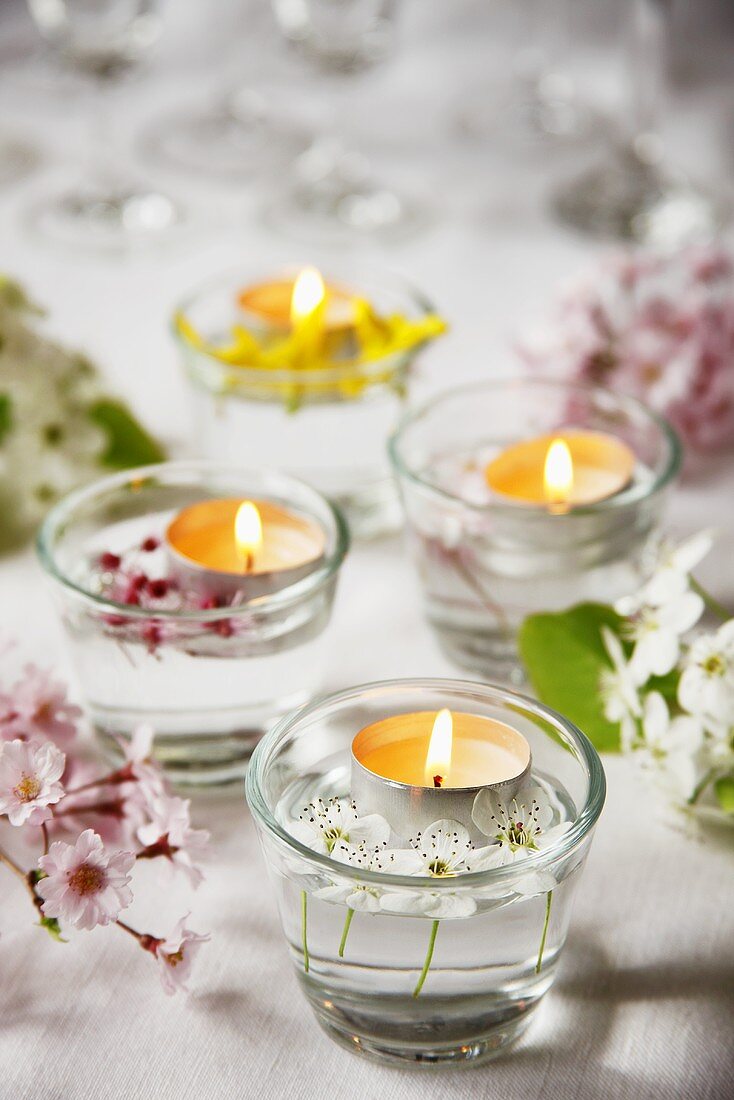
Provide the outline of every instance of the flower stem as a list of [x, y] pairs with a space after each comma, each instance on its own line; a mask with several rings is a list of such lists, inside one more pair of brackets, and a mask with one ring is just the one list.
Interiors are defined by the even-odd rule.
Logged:
[[540, 972], [541, 968], [546, 941], [550, 918], [553, 892], [552, 890], [547, 893], [546, 899], [545, 916], [542, 932], [537, 961], [535, 969], [536, 974]]
[[344, 951], [350, 927], [355, 912], [352, 908], [348, 908], [338, 952], [340, 958], [344, 957]]
[[116, 785], [125, 782], [134, 782], [135, 778], [128, 763], [119, 768], [95, 780], [90, 781], [75, 788], [70, 789], [65, 792], [67, 797], [85, 792], [104, 785]]
[[429, 971], [433, 955], [436, 938], [440, 921], [437, 919], [432, 922], [431, 932], [427, 951], [422, 971], [413, 992], [413, 997], [417, 998], [421, 991]]
[[41, 825], [42, 834], [44, 847], [43, 852], [44, 855], [48, 853], [49, 845], [49, 838], [47, 825], [44, 821]]
[[136, 939], [140, 946], [154, 955], [156, 955], [159, 947], [164, 941], [149, 934], [141, 933], [136, 930], [118, 918], [114, 923], [124, 931]]
[[711, 769], [704, 775], [694, 789], [688, 800], [688, 805], [695, 805], [705, 790], [714, 780], [718, 774], [717, 769]]
[[310, 959], [307, 940], [307, 895], [305, 890], [301, 890], [301, 912], [302, 934], [302, 944], [304, 967], [304, 972], [308, 974], [310, 965]]
[[33, 904], [39, 914], [43, 917], [42, 905], [43, 901], [36, 891], [35, 887], [39, 877], [43, 877], [41, 873], [32, 871], [24, 872], [18, 864], [4, 851], [0, 849], [0, 863], [4, 863], [24, 884], [30, 895]]
[[709, 610], [723, 621], [727, 621], [732, 617], [724, 605], [717, 601], [692, 575], [690, 578], [690, 586], [703, 600], [705, 605]]
[[4, 863], [20, 878], [27, 884], [27, 878], [26, 874], [14, 861], [7, 853], [0, 849], [0, 862]]

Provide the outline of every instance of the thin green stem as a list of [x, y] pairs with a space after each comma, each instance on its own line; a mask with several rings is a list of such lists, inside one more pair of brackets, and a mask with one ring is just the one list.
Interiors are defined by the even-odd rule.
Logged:
[[348, 908], [338, 952], [339, 958], [343, 957], [350, 926], [355, 912], [352, 908]]
[[690, 578], [690, 586], [703, 600], [705, 605], [709, 610], [723, 621], [728, 621], [732, 616], [725, 606], [713, 597], [692, 575]]
[[301, 912], [302, 934], [302, 945], [304, 965], [304, 972], [308, 974], [310, 965], [310, 959], [307, 940], [307, 895], [305, 890], [301, 890]]
[[541, 969], [543, 957], [549, 925], [553, 892], [552, 890], [547, 893], [546, 899], [545, 916], [542, 932], [535, 972], [539, 973]]
[[688, 805], [694, 805], [706, 789], [716, 778], [719, 773], [717, 769], [710, 769], [701, 779], [694, 789], [688, 800]]
[[440, 921], [437, 919], [432, 922], [431, 932], [427, 951], [422, 971], [413, 992], [413, 997], [417, 998], [421, 991], [429, 971], [433, 955], [436, 938]]

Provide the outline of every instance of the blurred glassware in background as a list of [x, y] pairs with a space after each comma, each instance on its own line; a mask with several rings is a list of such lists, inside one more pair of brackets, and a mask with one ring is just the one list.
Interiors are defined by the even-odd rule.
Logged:
[[[339, 117], [329, 132], [322, 135], [295, 161], [293, 177], [268, 209], [271, 222], [294, 238], [338, 241], [346, 236], [402, 235], [420, 228], [426, 217], [426, 206], [415, 197], [405, 195], [386, 185], [375, 175], [367, 158], [344, 141], [347, 119]], [[379, 64], [391, 51], [395, 42], [395, 0], [350, 0], [336, 5], [332, 0], [271, 0], [276, 19], [284, 36], [322, 73], [346, 79]], [[332, 86], [329, 103], [339, 105], [345, 97], [345, 86]]]
[[496, 139], [515, 149], [546, 154], [551, 147], [573, 147], [594, 134], [601, 124], [598, 112], [579, 95], [573, 67], [572, 47], [574, 39], [574, 0], [526, 0], [513, 8], [515, 24], [503, 46], [513, 54], [511, 65], [500, 74], [496, 73], [476, 91], [469, 106], [463, 108], [460, 116], [463, 127], [476, 137]]
[[273, 102], [273, 97], [258, 86], [239, 85], [202, 108], [193, 107], [170, 114], [158, 120], [145, 136], [145, 149], [167, 164], [213, 176], [255, 178], [290, 163], [307, 146], [308, 134], [288, 112]]
[[714, 234], [728, 216], [723, 199], [695, 185], [667, 162], [660, 133], [661, 115], [665, 97], [666, 34], [674, 0], [632, 0], [628, 32], [629, 121], [621, 137], [617, 138], [602, 160], [568, 183], [554, 196], [553, 207], [564, 222], [587, 233], [611, 236], [665, 246], [673, 246]]
[[147, 56], [159, 37], [161, 26], [157, 0], [27, 0], [34, 23], [59, 59], [88, 78], [92, 89], [90, 108], [90, 155], [88, 167], [69, 188], [45, 192], [28, 211], [28, 221], [34, 231], [59, 244], [114, 251], [158, 239], [181, 221], [183, 213], [175, 201], [159, 189], [134, 182], [118, 161], [111, 141], [115, 130], [110, 118], [110, 94], [123, 77]]
[[40, 157], [35, 147], [13, 133], [4, 129], [0, 133], [0, 186], [6, 186], [28, 175], [39, 163]]
[[[145, 151], [164, 164], [214, 177], [251, 181], [281, 173], [311, 141], [311, 129], [301, 118], [286, 80], [279, 79], [271, 49], [280, 33], [274, 27], [269, 5], [259, 0], [239, 0], [227, 6], [235, 12], [235, 22], [230, 11], [229, 33], [225, 39], [219, 27], [216, 72], [220, 88], [219, 94], [201, 96], [201, 87], [207, 87], [207, 80], [196, 82], [194, 99], [177, 103], [175, 108], [156, 121], [146, 132], [143, 139]], [[209, 25], [209, 34], [201, 36], [200, 49], [207, 61], [212, 57], [213, 30]], [[207, 10], [212, 20], [223, 18], [224, 7], [217, 13], [211, 5]]]

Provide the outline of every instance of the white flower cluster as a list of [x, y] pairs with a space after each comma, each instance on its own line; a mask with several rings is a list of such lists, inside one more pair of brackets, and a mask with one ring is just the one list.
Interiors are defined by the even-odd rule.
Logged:
[[612, 666], [601, 674], [600, 689], [606, 719], [620, 726], [622, 750], [631, 753], [658, 787], [675, 805], [694, 805], [715, 780], [734, 772], [734, 620], [725, 621], [714, 634], [701, 634], [688, 644], [684, 636], [698, 623], [706, 605], [699, 591], [694, 591], [690, 573], [710, 549], [713, 540], [709, 533], [700, 533], [677, 547], [664, 546], [656, 573], [636, 597], [620, 601], [616, 610], [627, 618], [623, 633], [634, 645], [628, 661], [621, 639], [608, 627], [602, 629], [603, 641]]
[[[299, 819], [287, 825], [291, 834], [312, 850], [331, 856], [337, 863], [363, 870], [410, 877], [458, 878], [465, 874], [508, 866], [552, 845], [571, 826], [569, 820], [553, 824], [556, 814], [546, 791], [536, 783], [521, 789], [512, 799], [503, 799], [491, 790], [481, 791], [475, 800], [472, 817], [477, 829], [490, 841], [486, 846], [474, 847], [467, 829], [458, 822], [446, 819], [434, 821], [404, 846], [389, 846], [392, 835], [390, 824], [376, 813], [360, 817], [355, 804], [343, 799], [316, 800], [305, 808]], [[458, 892], [383, 888], [373, 883], [339, 875], [327, 885], [314, 891], [314, 896], [362, 912], [384, 911], [424, 916], [437, 920], [471, 916], [476, 910], [476, 890]], [[552, 890], [557, 883], [548, 871], [527, 871], [505, 888], [495, 887], [492, 896], [514, 893], [531, 896]]]

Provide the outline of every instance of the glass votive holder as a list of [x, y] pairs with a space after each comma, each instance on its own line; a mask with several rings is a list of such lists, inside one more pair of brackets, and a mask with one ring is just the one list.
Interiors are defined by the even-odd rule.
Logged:
[[[408, 414], [388, 445], [400, 487], [411, 548], [418, 567], [427, 617], [445, 654], [458, 665], [492, 679], [521, 684], [524, 676], [517, 654], [516, 634], [526, 615], [560, 610], [588, 600], [609, 603], [636, 590], [653, 568], [664, 501], [681, 462], [681, 447], [671, 426], [636, 399], [593, 386], [536, 379], [513, 379], [474, 384], [444, 393], [417, 411]], [[567, 431], [606, 433], [630, 448], [634, 463], [631, 479], [621, 490], [601, 500], [557, 511], [544, 505], [527, 504], [492, 491], [485, 475], [487, 465], [507, 448], [523, 440]]]
[[[221, 784], [242, 776], [256, 741], [281, 715], [306, 702], [320, 688], [327, 655], [325, 631], [330, 618], [340, 565], [348, 547], [347, 529], [337, 509], [312, 488], [284, 474], [202, 462], [173, 462], [114, 474], [68, 496], [51, 509], [38, 535], [38, 554], [52, 585], [91, 722], [105, 750], [119, 754], [118, 738], [128, 738], [139, 723], [150, 723], [155, 731], [155, 753], [173, 781], [198, 785]], [[167, 540], [168, 525], [183, 509], [201, 501], [236, 499], [268, 501], [310, 524], [324, 550], [310, 571], [274, 591], [219, 589], [216, 576], [208, 593], [194, 572], [190, 589]]]
[[[362, 685], [318, 701], [283, 719], [259, 744], [247, 775], [246, 790], [277, 899], [285, 936], [300, 985], [320, 1024], [332, 1038], [354, 1052], [405, 1065], [428, 1066], [479, 1062], [492, 1057], [523, 1033], [539, 1001], [552, 985], [568, 930], [574, 894], [605, 797], [605, 779], [599, 756], [585, 736], [562, 716], [526, 698], [497, 687], [454, 680], [410, 679]], [[503, 866], [476, 871], [427, 870], [410, 874], [388, 873], [390, 850], [364, 850], [352, 864], [333, 857], [342, 836], [357, 845], [349, 830], [364, 811], [349, 802], [352, 740], [365, 727], [389, 716], [446, 709], [507, 723], [528, 739], [533, 759], [528, 788], [549, 807], [542, 820], [550, 839]], [[304, 841], [310, 820], [316, 831], [323, 823], [326, 842], [318, 851]], [[390, 833], [389, 848], [410, 847], [408, 838]], [[510, 803], [514, 821], [524, 810]], [[516, 795], [521, 808], [526, 800], [521, 790]], [[550, 840], [551, 818], [558, 826]]]
[[[179, 305], [174, 315], [173, 331], [190, 389], [192, 420], [201, 454], [208, 458], [291, 470], [338, 504], [346, 518], [353, 538], [368, 538], [400, 527], [403, 521], [397, 490], [386, 454], [386, 442], [408, 405], [413, 387], [416, 347], [370, 358], [362, 363], [313, 367], [228, 365], [192, 338], [192, 331], [209, 347], [231, 342], [233, 325], [257, 329], [263, 318], [249, 316], [237, 302], [242, 289], [294, 278], [295, 270], [278, 271], [248, 270], [232, 272], [209, 281]], [[414, 321], [432, 312], [426, 298], [398, 276], [354, 267], [341, 272], [338, 267], [322, 271], [327, 286], [336, 286], [366, 301], [382, 316], [399, 315]]]

